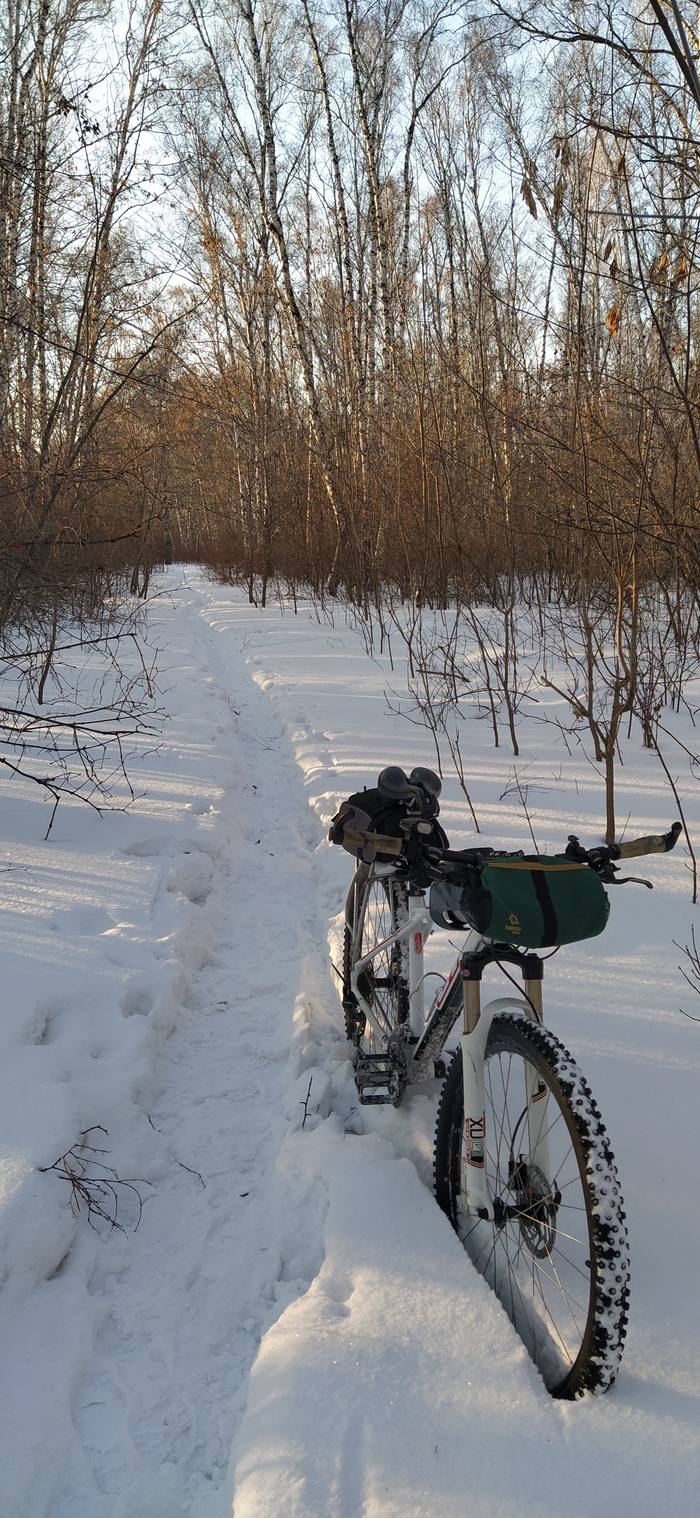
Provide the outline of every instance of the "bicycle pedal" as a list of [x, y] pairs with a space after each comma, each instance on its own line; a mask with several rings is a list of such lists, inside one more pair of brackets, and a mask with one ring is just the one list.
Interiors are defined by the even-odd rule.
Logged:
[[396, 1074], [396, 1066], [391, 1056], [382, 1054], [361, 1055], [358, 1061], [355, 1073], [355, 1081], [361, 1105], [370, 1105], [395, 1104], [397, 1095]]

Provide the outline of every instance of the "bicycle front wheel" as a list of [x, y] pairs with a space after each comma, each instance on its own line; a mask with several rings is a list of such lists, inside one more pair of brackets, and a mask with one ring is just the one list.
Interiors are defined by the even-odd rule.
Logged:
[[607, 1136], [592, 1094], [570, 1054], [551, 1033], [521, 1016], [502, 1014], [494, 1019], [488, 1040], [485, 1065], [486, 1119], [485, 1171], [495, 1216], [493, 1222], [470, 1214], [465, 1204], [466, 1160], [461, 1049], [457, 1051], [447, 1075], [438, 1112], [435, 1155], [436, 1198], [452, 1222], [471, 1260], [498, 1297], [554, 1397], [574, 1397], [587, 1390], [602, 1394], [612, 1383], [619, 1367], [626, 1330], [629, 1294], [627, 1234], [618, 1178]]
[[[408, 946], [404, 940], [385, 949], [381, 946], [408, 920], [408, 896], [406, 884], [390, 877], [375, 878], [371, 866], [360, 866], [356, 872], [347, 901], [343, 969], [344, 994], [343, 999], [347, 1036], [362, 1053], [379, 1054], [386, 1052], [391, 1033], [409, 1018]], [[357, 985], [362, 998], [370, 1007], [372, 1019], [366, 1017], [352, 990], [351, 976], [356, 963], [371, 954], [373, 956], [359, 973]]]

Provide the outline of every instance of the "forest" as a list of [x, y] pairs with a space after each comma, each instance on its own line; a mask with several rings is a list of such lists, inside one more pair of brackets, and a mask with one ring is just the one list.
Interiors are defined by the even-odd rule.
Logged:
[[[67, 642], [101, 642], [114, 666], [127, 606], [146, 596], [153, 567], [181, 560], [200, 562], [262, 606], [274, 594], [341, 600], [375, 637], [394, 630], [406, 641], [430, 722], [439, 727], [470, 683], [463, 638], [477, 639], [478, 683], [496, 719], [504, 709], [514, 749], [524, 654], [561, 687], [575, 722], [587, 726], [608, 779], [608, 833], [613, 828], [612, 773], [624, 724], [639, 720], [646, 745], [658, 743], [660, 711], [680, 703], [698, 660], [699, 537], [698, 74], [693, 13], [673, 0], [626, 6], [576, 0], [343, 0], [325, 5], [281, 0], [7, 0], [2, 17], [0, 136], [0, 426], [2, 430], [0, 616], [5, 667], [20, 694], [4, 712], [5, 731], [25, 742]], [[139, 714], [132, 687], [119, 694], [120, 716]], [[90, 715], [84, 755], [102, 741]]]
[[[594, 1518], [699, 1518], [700, 786], [700, 9], [688, 0], [0, 0], [0, 1362], [0, 1518]], [[346, 802], [367, 791], [379, 829], [336, 832]]]

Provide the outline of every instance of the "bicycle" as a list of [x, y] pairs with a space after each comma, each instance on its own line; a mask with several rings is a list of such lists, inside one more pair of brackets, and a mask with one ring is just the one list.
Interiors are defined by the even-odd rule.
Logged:
[[[510, 941], [496, 942], [464, 915], [464, 883], [487, 866], [531, 871], [541, 897], [538, 856], [499, 853], [489, 848], [454, 851], [431, 842], [441, 782], [428, 770], [414, 770], [410, 778], [395, 766], [381, 772], [376, 793], [402, 814], [392, 834], [373, 831], [370, 818], [350, 809], [340, 840], [359, 857], [347, 902], [343, 970], [343, 1003], [347, 1033], [356, 1050], [356, 1083], [361, 1104], [401, 1103], [407, 1087], [435, 1074], [443, 1078], [435, 1132], [434, 1191], [471, 1259], [499, 1298], [554, 1398], [606, 1392], [616, 1377], [626, 1333], [629, 1298], [628, 1242], [621, 1189], [607, 1135], [590, 1088], [567, 1049], [543, 1024], [543, 955]], [[617, 884], [617, 861], [673, 849], [681, 830], [678, 822], [666, 834], [586, 850], [572, 834], [563, 855], [554, 857], [560, 869], [579, 872], [577, 887], [589, 887], [591, 870], [608, 907], [600, 882]], [[462, 952], [425, 1014], [424, 945], [435, 926], [468, 933]], [[481, 1006], [482, 973], [494, 963], [512, 980], [512, 968], [523, 976], [523, 995], [497, 997]], [[461, 1011], [462, 1036], [447, 1071], [442, 1052]], [[510, 913], [511, 939], [520, 929], [518, 916]]]

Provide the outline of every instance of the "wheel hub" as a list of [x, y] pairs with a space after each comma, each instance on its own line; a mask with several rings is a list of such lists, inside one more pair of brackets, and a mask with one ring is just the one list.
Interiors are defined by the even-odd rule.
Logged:
[[552, 1188], [540, 1167], [528, 1163], [521, 1155], [516, 1163], [511, 1157], [509, 1166], [510, 1174], [508, 1188], [514, 1195], [515, 1203], [505, 1203], [502, 1197], [496, 1198], [493, 1203], [494, 1221], [500, 1230], [508, 1221], [517, 1220], [522, 1238], [531, 1255], [540, 1260], [550, 1255], [555, 1242], [558, 1209], [561, 1202], [561, 1192]]
[[550, 1255], [556, 1235], [556, 1219], [561, 1196], [558, 1190], [552, 1188], [541, 1168], [534, 1164], [529, 1164], [521, 1155], [516, 1164], [511, 1158], [510, 1165], [509, 1189], [516, 1198], [514, 1212], [517, 1217], [521, 1235], [531, 1253], [537, 1258], [544, 1258]]

